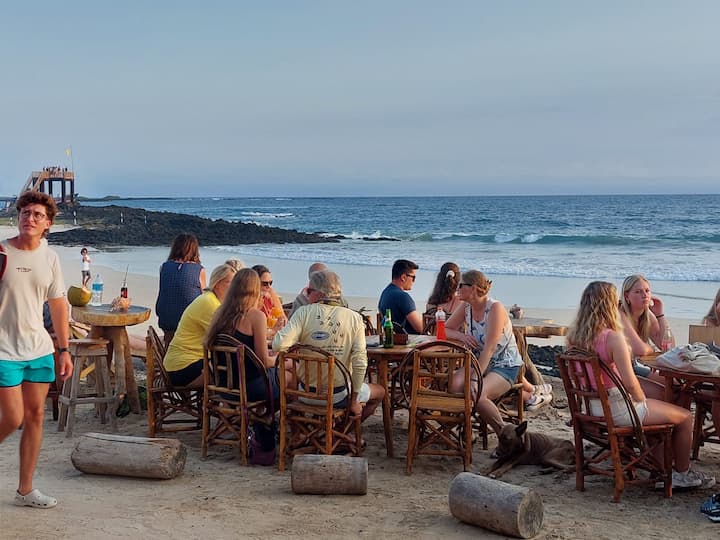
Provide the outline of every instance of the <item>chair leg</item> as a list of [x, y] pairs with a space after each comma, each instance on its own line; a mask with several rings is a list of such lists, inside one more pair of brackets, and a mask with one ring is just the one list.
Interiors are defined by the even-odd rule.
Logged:
[[61, 394], [63, 397], [60, 404], [60, 408], [58, 420], [57, 432], [63, 432], [67, 423], [69, 405], [66, 400], [69, 400], [71, 390], [73, 383], [74, 373], [70, 378], [65, 380], [63, 384]]
[[703, 426], [706, 415], [706, 411], [704, 405], [698, 401], [696, 405], [693, 430], [692, 447], [692, 459], [697, 460], [699, 456], [699, 450], [702, 443], [703, 433]]
[[576, 490], [582, 492], [584, 491], [584, 477], [585, 473], [584, 469], [585, 465], [584, 460], [584, 453], [582, 436], [578, 434], [577, 430], [575, 430], [575, 457], [576, 479]]
[[622, 493], [624, 489], [624, 472], [617, 440], [610, 440], [611, 456], [613, 462], [614, 472], [614, 485], [613, 502], [619, 502]]
[[463, 459], [464, 471], [468, 470], [472, 462], [472, 415], [467, 415], [464, 422], [464, 452]]
[[279, 430], [280, 431], [279, 438], [279, 448], [278, 471], [285, 471], [285, 461], [287, 438], [286, 429], [287, 431], [286, 420], [286, 414], [285, 409], [281, 407], [280, 415]]
[[411, 407], [409, 420], [408, 446], [406, 460], [406, 474], [412, 474], [412, 466], [414, 454], [416, 450], [417, 440], [417, 420], [416, 416], [417, 412], [416, 408]]
[[207, 458], [208, 441], [208, 437], [210, 425], [210, 417], [207, 402], [203, 401], [203, 417], [202, 428], [201, 451], [201, 458]]
[[672, 497], [672, 433], [667, 433], [664, 437], [664, 443], [663, 447], [664, 457], [664, 495], [668, 498]]
[[86, 359], [85, 357], [78, 357], [73, 370], [72, 377], [72, 384], [71, 384], [68, 408], [68, 412], [66, 438], [70, 438], [74, 427], [75, 419], [76, 399], [77, 401], [78, 394], [80, 375]]
[[247, 414], [243, 411], [241, 414], [240, 439], [240, 448], [241, 460], [243, 467], [248, 465], [248, 419]]

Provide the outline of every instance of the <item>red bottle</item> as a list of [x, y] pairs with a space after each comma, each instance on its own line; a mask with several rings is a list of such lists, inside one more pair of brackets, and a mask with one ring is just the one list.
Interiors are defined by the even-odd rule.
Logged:
[[445, 340], [447, 339], [445, 327], [445, 322], [446, 318], [444, 310], [438, 306], [435, 316], [436, 320], [436, 336], [438, 340]]

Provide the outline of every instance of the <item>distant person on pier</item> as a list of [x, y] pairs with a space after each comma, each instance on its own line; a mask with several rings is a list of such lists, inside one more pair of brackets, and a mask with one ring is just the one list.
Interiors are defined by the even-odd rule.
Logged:
[[155, 307], [158, 318], [158, 324], [164, 333], [164, 339], [166, 348], [170, 343], [184, 311], [191, 302], [201, 294], [206, 285], [206, 277], [205, 270], [200, 262], [198, 240], [194, 235], [184, 233], [177, 236], [174, 240], [167, 260], [160, 266], [159, 292]]

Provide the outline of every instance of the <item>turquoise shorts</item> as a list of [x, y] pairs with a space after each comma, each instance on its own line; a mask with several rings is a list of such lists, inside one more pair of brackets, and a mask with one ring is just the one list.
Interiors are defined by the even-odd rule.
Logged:
[[0, 387], [12, 387], [20, 385], [24, 382], [43, 383], [52, 383], [55, 379], [55, 374], [54, 357], [52, 353], [34, 360], [26, 361], [18, 361], [0, 360]]

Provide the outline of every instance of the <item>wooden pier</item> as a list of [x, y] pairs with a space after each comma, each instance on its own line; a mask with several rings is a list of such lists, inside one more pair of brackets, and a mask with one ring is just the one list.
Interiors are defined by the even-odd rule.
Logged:
[[[76, 202], [75, 193], [75, 181], [74, 172], [66, 168], [54, 167], [47, 167], [40, 171], [33, 171], [28, 178], [20, 193], [30, 190], [40, 191], [54, 197], [59, 206], [67, 207], [74, 206]], [[59, 186], [59, 196], [56, 194]]]

